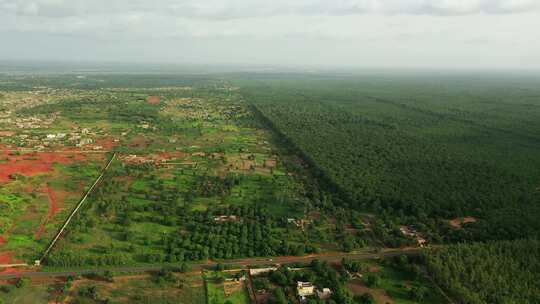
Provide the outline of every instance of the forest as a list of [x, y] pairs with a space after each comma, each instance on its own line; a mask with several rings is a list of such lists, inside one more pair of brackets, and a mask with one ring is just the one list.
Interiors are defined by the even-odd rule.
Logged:
[[427, 256], [426, 263], [430, 272], [439, 285], [452, 292], [452, 297], [462, 303], [478, 304], [483, 303], [536, 303], [540, 297], [540, 287], [538, 283], [540, 279], [540, 242], [536, 240], [518, 240], [514, 241], [503, 241], [482, 243], [453, 245], [442, 249], [435, 249]]
[[[416, 225], [437, 241], [500, 239], [509, 239], [539, 235], [538, 225], [531, 219], [504, 216], [510, 209], [515, 214], [538, 214], [540, 177], [538, 151], [540, 147], [540, 110], [538, 80], [512, 78], [494, 79], [484, 75], [426, 77], [422, 75], [405, 76], [381, 74], [369, 77], [291, 75], [287, 77], [250, 75], [239, 76], [237, 82], [245, 99], [268, 125], [285, 138], [303, 157], [325, 182], [326, 186], [336, 190], [340, 198], [335, 203], [361, 210], [391, 215], [396, 222]], [[471, 217], [476, 219], [457, 230], [447, 224], [452, 218]]]

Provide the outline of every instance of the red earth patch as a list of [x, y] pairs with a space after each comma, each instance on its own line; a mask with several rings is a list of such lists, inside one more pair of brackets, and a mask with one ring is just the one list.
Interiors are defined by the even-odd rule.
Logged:
[[106, 137], [104, 138], [97, 139], [95, 144], [93, 145], [95, 146], [99, 146], [103, 147], [104, 150], [110, 150], [116, 146], [116, 144], [113, 137]]
[[0, 272], [4, 274], [20, 273], [25, 272], [22, 269], [18, 268], [2, 268], [4, 269], [0, 269]]
[[0, 264], [12, 264], [14, 263], [13, 260], [14, 253], [12, 252], [3, 252], [5, 253], [0, 253]]
[[0, 154], [0, 159], [4, 159], [8, 161], [0, 163], [0, 182], [8, 182], [13, 179], [13, 174], [20, 174], [26, 176], [32, 176], [53, 171], [53, 165], [56, 163], [66, 164], [87, 159], [83, 154], [68, 154], [49, 152], [35, 153], [24, 154], [18, 155], [7, 153]]
[[150, 96], [147, 98], [147, 102], [150, 104], [156, 105], [160, 103], [161, 101], [161, 97], [159, 96]]

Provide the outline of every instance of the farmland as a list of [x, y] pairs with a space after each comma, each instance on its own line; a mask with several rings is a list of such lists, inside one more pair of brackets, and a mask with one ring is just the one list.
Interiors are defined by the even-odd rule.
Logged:
[[251, 301], [248, 294], [247, 285], [248, 284], [246, 274], [242, 272], [230, 273], [232, 272], [207, 272], [205, 276], [207, 299], [207, 303], [211, 303], [222, 304], [226, 302], [236, 304], [249, 304]]
[[203, 278], [197, 274], [182, 274], [167, 272], [163, 273], [111, 274], [107, 275], [97, 273], [92, 275], [62, 278], [58, 279], [45, 279], [32, 281], [28, 280], [17, 287], [10, 287], [8, 292], [0, 292], [0, 300], [11, 302], [7, 299], [12, 299], [14, 303], [46, 303], [54, 301], [58, 303], [102, 303], [106, 301], [115, 303], [161, 303], [202, 304], [206, 303]]

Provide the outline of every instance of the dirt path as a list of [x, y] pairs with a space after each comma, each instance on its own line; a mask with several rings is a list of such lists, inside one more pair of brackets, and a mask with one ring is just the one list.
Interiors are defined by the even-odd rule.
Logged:
[[46, 217], [42, 222], [36, 234], [36, 239], [40, 239], [44, 232], [45, 232], [45, 228], [48, 223], [60, 210], [60, 206], [58, 197], [55, 191], [48, 185], [45, 187], [45, 191], [47, 194], [49, 202], [49, 209], [48, 213]]

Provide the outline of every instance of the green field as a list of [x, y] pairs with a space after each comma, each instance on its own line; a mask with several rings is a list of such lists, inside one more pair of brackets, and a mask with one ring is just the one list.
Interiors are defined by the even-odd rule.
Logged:
[[251, 302], [247, 293], [247, 288], [245, 285], [245, 281], [236, 281], [233, 275], [215, 272], [205, 274], [205, 284], [207, 296], [207, 303], [218, 304], [223, 304], [227, 303], [234, 304], [249, 304]]

